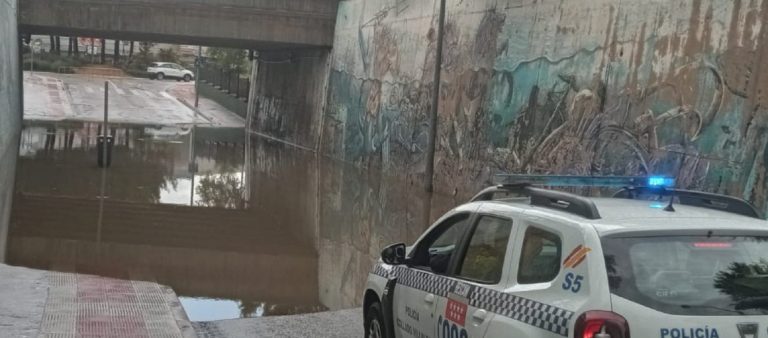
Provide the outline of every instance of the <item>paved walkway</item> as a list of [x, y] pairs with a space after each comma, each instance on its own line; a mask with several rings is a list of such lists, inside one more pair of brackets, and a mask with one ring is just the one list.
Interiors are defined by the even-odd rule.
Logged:
[[[227, 127], [244, 127], [245, 123], [243, 118], [232, 112], [225, 107], [212, 100], [200, 96], [198, 112], [212, 124], [216, 126]], [[180, 100], [183, 103], [193, 109], [195, 98], [195, 83], [180, 83], [168, 89], [169, 93]]]
[[4, 337], [34, 337], [38, 335], [48, 291], [48, 282], [45, 271], [14, 267], [0, 264], [0, 331]]
[[0, 329], [10, 337], [44, 337], [59, 338], [92, 337], [178, 338], [195, 337], [194, 332], [175, 294], [170, 288], [149, 281], [115, 279], [82, 274], [40, 271], [0, 265]]

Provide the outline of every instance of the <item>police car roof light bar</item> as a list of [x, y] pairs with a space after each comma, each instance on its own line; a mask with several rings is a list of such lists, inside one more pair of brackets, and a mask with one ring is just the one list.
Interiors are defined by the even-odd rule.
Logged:
[[495, 175], [500, 184], [526, 184], [540, 186], [575, 187], [622, 187], [644, 186], [664, 188], [674, 188], [675, 184], [675, 179], [670, 177], [660, 176], [580, 176], [558, 175], [528, 175], [506, 174]]

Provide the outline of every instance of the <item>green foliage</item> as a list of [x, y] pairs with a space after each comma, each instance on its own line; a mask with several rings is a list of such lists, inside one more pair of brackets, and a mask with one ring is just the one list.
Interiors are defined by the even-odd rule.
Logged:
[[[47, 72], [74, 73], [73, 68], [81, 66], [85, 63], [81, 60], [74, 57], [69, 57], [65, 55], [58, 55], [46, 52], [42, 53], [36, 53], [34, 56], [34, 71]], [[23, 70], [30, 70], [31, 68], [33, 59], [31, 54], [24, 54], [23, 65]]]
[[221, 175], [207, 175], [200, 179], [199, 187], [195, 188], [201, 200], [199, 204], [203, 206], [211, 207], [230, 208], [244, 208], [244, 198], [243, 200], [244, 187], [236, 175], [228, 174]]
[[157, 57], [158, 61], [165, 62], [169, 62], [178, 63], [179, 61], [179, 57], [175, 50], [171, 48], [166, 48], [168, 49], [160, 49], [157, 54]]
[[247, 53], [246, 50], [225, 48], [208, 48], [208, 56], [217, 64], [221, 67], [230, 69], [237, 68], [241, 70], [241, 74], [246, 68]]
[[155, 62], [155, 56], [152, 54], [151, 49], [154, 44], [149, 42], [139, 42], [139, 48], [138, 53], [135, 53], [134, 61], [131, 65], [131, 68], [140, 70], [145, 69], [153, 62]]

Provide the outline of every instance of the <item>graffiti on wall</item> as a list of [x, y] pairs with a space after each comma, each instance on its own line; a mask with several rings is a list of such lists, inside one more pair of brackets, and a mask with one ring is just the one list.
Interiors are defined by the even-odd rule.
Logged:
[[[768, 20], [768, 0], [688, 0], [681, 2], [639, 1], [631, 4], [610, 0], [595, 1], [586, 5], [551, 1], [510, 1], [507, 7], [491, 1], [472, 2], [448, 1], [440, 98], [435, 181], [439, 190], [470, 192], [491, 181], [494, 172], [614, 175], [668, 174], [678, 176], [681, 186], [746, 197], [761, 206], [766, 207], [765, 156], [767, 136], [768, 76], [760, 61], [768, 52], [768, 28], [761, 23]], [[414, 1], [380, 2], [357, 0], [341, 6], [326, 115], [326, 152], [353, 162], [416, 173], [423, 171], [434, 53], [436, 6], [427, 4], [415, 9]]]

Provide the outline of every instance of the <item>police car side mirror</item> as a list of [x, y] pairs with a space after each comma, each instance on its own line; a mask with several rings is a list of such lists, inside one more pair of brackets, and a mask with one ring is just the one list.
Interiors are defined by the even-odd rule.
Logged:
[[399, 244], [394, 244], [387, 247], [382, 251], [381, 256], [383, 262], [390, 265], [402, 265], [406, 263], [406, 245], [402, 243], [397, 243]]

